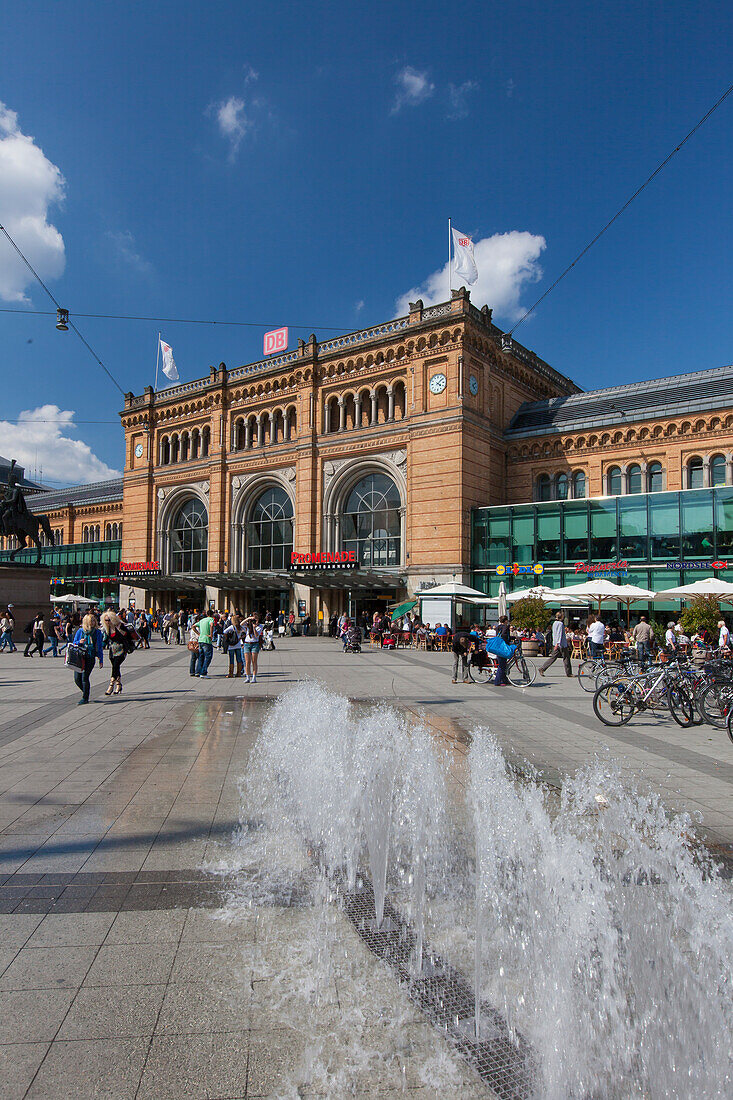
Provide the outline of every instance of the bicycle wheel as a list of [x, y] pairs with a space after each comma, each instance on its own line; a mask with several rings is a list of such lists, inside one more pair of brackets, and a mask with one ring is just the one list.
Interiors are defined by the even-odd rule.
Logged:
[[578, 668], [577, 674], [578, 680], [582, 689], [590, 693], [595, 692], [597, 686], [596, 681], [596, 676], [600, 670], [597, 660], [592, 658], [582, 662]]
[[616, 680], [597, 689], [593, 698], [593, 708], [596, 715], [602, 723], [608, 726], [620, 726], [629, 722], [636, 709], [636, 704], [629, 685], [625, 682]]
[[507, 668], [507, 678], [510, 684], [514, 686], [526, 687], [531, 685], [534, 681], [537, 675], [535, 663], [519, 654], [514, 662], [510, 662]]
[[728, 683], [720, 683], [712, 682], [703, 689], [699, 697], [698, 708], [700, 713], [708, 724], [720, 729], [726, 729], [728, 716], [733, 708], [733, 685]]
[[669, 684], [667, 695], [668, 708], [674, 720], [683, 728], [688, 728], [695, 723], [695, 705], [690, 690], [685, 684]]
[[733, 742], [733, 708], [729, 713], [727, 718], [727, 722], [726, 726], [729, 739]]
[[617, 679], [627, 671], [622, 665], [614, 662], [609, 662], [603, 664], [597, 671], [595, 679], [595, 690]]
[[472, 681], [477, 683], [488, 684], [491, 678], [493, 671], [488, 664], [481, 666], [470, 663], [468, 666], [469, 676]]

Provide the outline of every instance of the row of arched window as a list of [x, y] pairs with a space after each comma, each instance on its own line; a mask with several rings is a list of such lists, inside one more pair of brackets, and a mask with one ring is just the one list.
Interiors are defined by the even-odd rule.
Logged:
[[579, 470], [569, 474], [564, 471], [558, 473], [553, 476], [545, 473], [538, 476], [536, 483], [536, 500], [543, 501], [573, 499], [583, 499], [586, 495], [586, 476], [584, 471]]
[[[388, 476], [380, 471], [364, 475], [346, 494], [341, 512], [341, 549], [354, 551], [358, 563], [365, 567], [398, 566], [401, 561], [401, 500], [397, 484]], [[244, 525], [243, 569], [261, 571], [282, 571], [288, 569], [293, 548], [293, 501], [285, 489], [278, 485], [265, 488], [250, 505]], [[197, 573], [206, 571], [208, 551], [208, 517], [205, 505], [198, 497], [191, 497], [182, 504], [174, 514], [168, 531], [169, 545], [168, 559], [170, 571], [174, 573]]]
[[711, 456], [691, 456], [686, 465], [686, 488], [694, 488], [724, 486], [727, 482], [728, 460], [724, 454], [716, 454]]
[[325, 401], [323, 413], [323, 433], [331, 433], [366, 427], [372, 427], [402, 419], [406, 416], [406, 391], [404, 382], [398, 381], [390, 385], [380, 386], [373, 390], [366, 388], [358, 392], [339, 395], [332, 395]]
[[606, 475], [606, 494], [614, 496], [647, 492], [656, 492], [664, 490], [664, 472], [661, 462], [652, 462], [647, 467], [645, 472], [640, 464], [634, 463], [628, 466], [625, 470], [618, 466], [610, 467]]
[[262, 411], [258, 414], [253, 413], [245, 417], [237, 417], [233, 423], [231, 435], [231, 449], [235, 451], [289, 442], [297, 433], [297, 411], [293, 406], [283, 411], [282, 409]]
[[[89, 525], [84, 525], [82, 529], [82, 542], [86, 543], [101, 542], [101, 527], [98, 523]], [[104, 541], [120, 540], [122, 537], [122, 523], [115, 522], [113, 523], [106, 523], [104, 527]]]
[[160, 437], [158, 447], [158, 461], [160, 465], [166, 465], [181, 462], [197, 460], [208, 456], [210, 445], [210, 428], [207, 424], [201, 430], [197, 427], [189, 431], [178, 432]]

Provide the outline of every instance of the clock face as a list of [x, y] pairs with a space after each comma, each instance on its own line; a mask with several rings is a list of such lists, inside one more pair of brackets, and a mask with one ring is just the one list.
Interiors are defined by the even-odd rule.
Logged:
[[470, 392], [473, 396], [477, 396], [479, 386], [478, 381], [474, 375], [471, 375], [469, 381], [469, 386]]
[[143, 447], [142, 443], [138, 443], [135, 448], [135, 457], [140, 458], [143, 456]]
[[440, 394], [445, 390], [447, 382], [445, 374], [441, 373], [436, 373], [430, 378], [429, 385], [430, 391], [434, 394]]

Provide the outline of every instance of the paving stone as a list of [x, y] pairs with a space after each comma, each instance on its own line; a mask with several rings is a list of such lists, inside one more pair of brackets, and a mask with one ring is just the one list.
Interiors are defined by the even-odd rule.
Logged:
[[230, 1097], [245, 1096], [247, 1089], [248, 1038], [246, 1031], [238, 1034], [190, 1035], [183, 1037], [154, 1037], [146, 1065], [136, 1100], [180, 1100], [184, 1097]]
[[166, 988], [164, 984], [151, 985], [90, 987], [86, 985], [80, 989], [69, 1012], [63, 1022], [58, 1038], [64, 1040], [128, 1038], [151, 1036], [153, 1032]]
[[103, 1040], [57, 1041], [53, 1043], [41, 1068], [26, 1095], [26, 1100], [85, 1100], [92, 1097], [96, 1100], [133, 1100], [140, 1080], [148, 1044], [148, 1039], [131, 1039], [127, 1040]]
[[175, 942], [179, 940], [186, 918], [186, 910], [170, 910], [172, 911], [136, 912], [121, 912], [114, 920], [106, 937], [105, 945]]
[[49, 989], [80, 986], [84, 979], [97, 951], [96, 947], [71, 947], [37, 948], [26, 947], [21, 950], [0, 979], [0, 990]]
[[168, 981], [175, 954], [175, 945], [168, 943], [160, 945], [145, 944], [135, 945], [133, 950], [129, 945], [105, 945], [100, 948], [86, 979], [86, 986], [120, 986], [164, 983]]
[[[46, 1054], [49, 1048], [49, 1043], [45, 1042], [32, 1043], [24, 1042], [17, 1042], [10, 1045], [0, 1047], [0, 1100], [22, 1100], [26, 1095], [28, 1087]], [[45, 1100], [50, 1100], [50, 1093]]]
[[4, 991], [2, 995], [2, 1010], [0, 1014], [0, 1044], [24, 1042], [52, 1041], [76, 993], [76, 988], [64, 988], [62, 989], [45, 989]]
[[93, 946], [103, 944], [115, 917], [111, 914], [89, 913], [59, 914], [52, 912], [47, 915], [36, 929], [28, 942], [29, 947]]

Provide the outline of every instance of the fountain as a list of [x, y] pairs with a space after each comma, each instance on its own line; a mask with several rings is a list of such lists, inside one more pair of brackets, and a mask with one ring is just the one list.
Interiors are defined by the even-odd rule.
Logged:
[[[248, 821], [254, 810], [263, 828], [243, 829], [240, 839], [249, 866], [258, 861], [277, 879], [297, 872], [320, 905], [337, 901], [372, 951], [390, 964], [410, 995], [501, 1096], [547, 1100], [722, 1099], [733, 1095], [733, 924], [730, 888], [691, 845], [692, 823], [686, 814], [670, 815], [655, 794], [626, 780], [609, 764], [591, 763], [565, 782], [559, 797], [536, 782], [513, 775], [489, 729], [475, 730], [469, 757], [469, 783], [464, 799], [448, 797], [448, 758], [425, 726], [394, 708], [356, 704], [305, 681], [271, 705], [252, 755], [243, 795]], [[299, 847], [313, 856], [308, 873], [295, 853]], [[272, 897], [285, 896], [281, 880]]]

